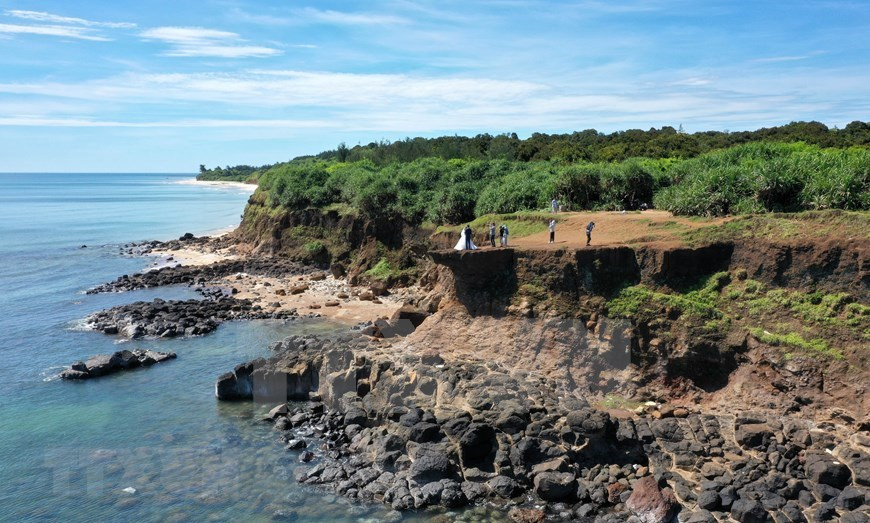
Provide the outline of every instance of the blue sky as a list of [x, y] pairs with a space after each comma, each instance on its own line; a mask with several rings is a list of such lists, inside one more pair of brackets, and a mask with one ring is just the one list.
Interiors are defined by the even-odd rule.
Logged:
[[516, 132], [523, 138], [534, 132], [560, 133], [593, 128], [603, 131], [682, 125], [686, 131], [753, 129], [801, 120], [817, 120], [834, 127], [870, 117], [870, 1], [583, 0], [552, 2], [529, 0], [371, 0], [366, 2], [209, 0], [142, 0], [137, 2], [0, 0], [0, 171], [193, 172], [200, 165], [266, 164], [335, 147], [415, 136]]

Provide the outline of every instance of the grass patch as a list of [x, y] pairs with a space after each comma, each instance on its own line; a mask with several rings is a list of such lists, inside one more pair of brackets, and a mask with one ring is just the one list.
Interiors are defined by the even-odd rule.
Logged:
[[746, 309], [750, 315], [756, 316], [785, 310], [790, 312], [795, 318], [803, 322], [815, 325], [829, 325], [851, 327], [857, 327], [870, 320], [870, 307], [856, 302], [854, 297], [847, 293], [837, 293], [827, 294], [820, 292], [807, 293], [779, 288], [766, 290], [762, 283], [752, 280], [748, 280], [742, 285], [727, 289], [726, 296], [738, 306]]
[[792, 348], [807, 352], [824, 356], [839, 360], [843, 360], [844, 356], [841, 351], [830, 347], [825, 340], [818, 338], [808, 340], [799, 334], [794, 332], [783, 334], [771, 333], [760, 328], [756, 328], [751, 330], [752, 335], [762, 342], [774, 346], [778, 346]]
[[532, 284], [522, 284], [518, 290], [518, 294], [532, 299], [538, 302], [546, 301], [550, 297], [550, 293], [544, 288], [538, 285]]
[[315, 254], [324, 251], [326, 248], [324, 244], [318, 240], [313, 240], [315, 241], [308, 242], [304, 245], [304, 249], [311, 254]]
[[620, 410], [633, 411], [645, 405], [645, 403], [640, 401], [630, 400], [618, 395], [612, 394], [607, 394], [603, 400], [596, 405], [599, 408], [611, 410]]
[[610, 314], [620, 317], [632, 317], [643, 312], [658, 312], [664, 308], [676, 309], [680, 313], [707, 320], [721, 320], [725, 316], [719, 308], [717, 303], [721, 291], [731, 279], [727, 272], [720, 272], [709, 277], [700, 287], [682, 294], [673, 294], [656, 291], [642, 284], [627, 287], [621, 290], [617, 296], [608, 302], [608, 309]]
[[821, 236], [831, 236], [847, 238], [861, 238], [870, 239], [870, 213], [861, 211], [824, 210], [826, 211], [809, 211], [797, 213], [774, 213], [739, 216], [724, 223], [690, 230], [681, 234], [683, 240], [690, 246], [704, 245], [719, 242], [735, 242], [752, 239], [764, 239], [773, 241], [801, 239], [816, 240]]
[[366, 276], [383, 281], [387, 279], [394, 274], [394, 270], [386, 258], [381, 258], [375, 266], [365, 272]]

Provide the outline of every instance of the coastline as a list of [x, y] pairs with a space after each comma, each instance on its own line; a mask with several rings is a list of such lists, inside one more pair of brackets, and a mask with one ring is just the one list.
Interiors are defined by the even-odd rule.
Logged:
[[219, 188], [227, 188], [242, 189], [252, 193], [257, 190], [258, 184], [250, 184], [242, 182], [224, 181], [212, 181], [198, 180], [193, 178], [191, 179], [185, 179], [172, 182], [173, 184], [184, 185], [195, 185]]
[[[246, 299], [268, 311], [279, 313], [296, 309], [300, 315], [317, 314], [324, 318], [350, 325], [354, 325], [392, 316], [410, 296], [413, 290], [402, 289], [398, 293], [378, 297], [370, 296], [367, 288], [350, 285], [345, 278], [337, 278], [327, 273], [319, 272], [311, 275], [277, 277], [240, 273], [206, 281], [205, 286], [233, 289], [235, 298]], [[242, 260], [246, 257], [235, 253], [232, 246], [220, 247], [210, 241], [184, 247], [155, 249], [146, 256], [158, 258], [147, 270], [152, 271], [175, 266], [203, 267], [226, 261]], [[208, 239], [217, 239], [231, 233], [236, 227], [213, 235], [208, 235]]]

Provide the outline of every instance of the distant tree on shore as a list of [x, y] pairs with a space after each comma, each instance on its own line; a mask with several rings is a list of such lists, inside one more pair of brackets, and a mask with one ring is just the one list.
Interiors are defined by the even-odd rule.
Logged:
[[408, 162], [427, 157], [439, 157], [444, 159], [533, 161], [588, 162], [616, 162], [635, 157], [654, 158], [692, 158], [709, 151], [757, 141], [802, 142], [823, 147], [870, 146], [870, 124], [856, 120], [842, 129], [831, 129], [819, 122], [793, 122], [783, 126], [741, 132], [711, 131], [688, 133], [670, 126], [647, 130], [633, 129], [606, 134], [591, 129], [565, 134], [534, 133], [528, 139], [520, 140], [515, 133], [495, 135], [480, 134], [473, 137], [449, 136], [434, 138], [407, 138], [393, 142], [381, 141], [348, 148], [343, 142], [338, 148], [316, 154], [317, 159], [353, 162], [365, 159], [381, 165], [399, 162]]

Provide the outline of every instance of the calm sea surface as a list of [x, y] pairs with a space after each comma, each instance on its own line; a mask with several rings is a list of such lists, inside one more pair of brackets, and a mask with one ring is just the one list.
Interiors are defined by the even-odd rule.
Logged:
[[[250, 192], [243, 189], [184, 184], [191, 174], [0, 174], [0, 521], [270, 521], [279, 511], [303, 521], [349, 521], [380, 520], [388, 514], [381, 506], [357, 506], [335, 496], [297, 485], [291, 478], [296, 456], [276, 443], [276, 432], [267, 425], [251, 422], [268, 408], [247, 403], [218, 403], [212, 394], [216, 377], [241, 362], [266, 354], [269, 342], [302, 332], [328, 332], [341, 328], [322, 321], [294, 322], [233, 322], [222, 325], [214, 333], [201, 337], [120, 342], [114, 337], [75, 329], [79, 321], [91, 312], [115, 305], [154, 298], [177, 299], [199, 297], [184, 287], [91, 296], [82, 293], [90, 287], [145, 268], [150, 260], [119, 256], [119, 244], [150, 239], [167, 240], [188, 232], [203, 235], [237, 224]], [[83, 383], [63, 382], [52, 377], [71, 362], [124, 348], [145, 348], [178, 353], [178, 360]], [[432, 519], [433, 515], [417, 514], [406, 519]], [[476, 519], [477, 514], [465, 512], [463, 518]], [[454, 514], [433, 517], [452, 520]]]

